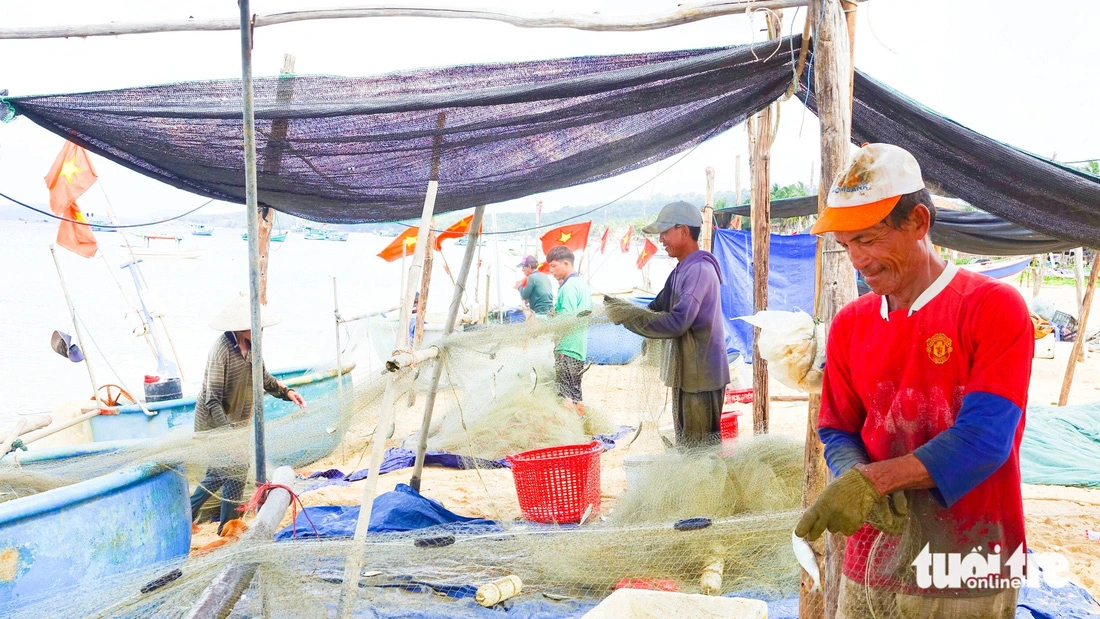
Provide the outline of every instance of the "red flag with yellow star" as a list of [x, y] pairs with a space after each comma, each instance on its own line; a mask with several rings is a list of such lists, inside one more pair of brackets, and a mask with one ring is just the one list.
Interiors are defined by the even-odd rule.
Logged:
[[644, 267], [657, 251], [657, 248], [647, 237], [643, 249], [637, 260], [637, 268], [641, 269]]
[[416, 244], [419, 231], [417, 227], [410, 227], [403, 232], [381, 251], [376, 255], [386, 261], [391, 262], [400, 259], [404, 256], [412, 256], [415, 251]]
[[441, 251], [441, 245], [443, 240], [453, 238], [460, 238], [467, 235], [472, 223], [473, 216], [472, 214], [453, 224], [442, 232], [436, 237], [435, 248], [437, 251]]
[[58, 229], [57, 240], [58, 245], [86, 258], [92, 258], [99, 249], [94, 235], [83, 214], [77, 204], [73, 202], [68, 208], [63, 216], [66, 220], [62, 221]]
[[579, 223], [567, 225], [552, 229], [541, 237], [543, 253], [548, 253], [551, 248], [561, 244], [574, 251], [583, 250], [587, 245], [591, 221]]
[[630, 249], [631, 242], [633, 234], [633, 226], [630, 226], [627, 232], [620, 242], [621, 253], [628, 253]]
[[50, 209], [55, 215], [65, 217], [69, 207], [97, 180], [97, 175], [85, 149], [67, 141], [46, 175], [44, 180], [50, 192]]

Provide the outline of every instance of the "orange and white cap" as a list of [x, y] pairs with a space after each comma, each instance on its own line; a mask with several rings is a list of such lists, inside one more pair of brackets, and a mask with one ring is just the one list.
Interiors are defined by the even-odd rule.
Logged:
[[851, 164], [837, 179], [832, 186], [826, 199], [826, 207], [811, 230], [812, 234], [841, 231], [854, 231], [868, 228], [882, 221], [892, 210], [902, 195], [918, 191], [925, 188], [918, 162], [908, 151], [889, 143], [866, 144], [855, 153]]

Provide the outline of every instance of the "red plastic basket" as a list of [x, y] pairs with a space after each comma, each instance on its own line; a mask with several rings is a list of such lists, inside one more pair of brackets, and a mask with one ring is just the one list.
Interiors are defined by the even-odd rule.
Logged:
[[599, 513], [601, 496], [600, 481], [600, 455], [603, 450], [601, 442], [593, 441], [589, 444], [559, 446], [522, 452], [508, 457], [514, 477], [520, 508], [525, 518], [531, 521], [543, 523], [578, 523], [591, 505], [593, 515]]
[[737, 411], [729, 411], [721, 414], [720, 421], [720, 434], [722, 441], [736, 440], [738, 437], [739, 426], [738, 425], [741, 412]]
[[725, 392], [725, 404], [740, 403], [753, 403], [753, 391], [751, 388], [738, 390], [728, 389]]

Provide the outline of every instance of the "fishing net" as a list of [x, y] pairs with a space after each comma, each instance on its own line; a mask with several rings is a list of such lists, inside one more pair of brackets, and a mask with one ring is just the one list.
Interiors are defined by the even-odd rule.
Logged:
[[[614, 448], [600, 455], [602, 508], [579, 524], [538, 524], [521, 517], [511, 493], [493, 480], [512, 482], [508, 470], [478, 468], [483, 460], [472, 459], [462, 491], [480, 506], [464, 510], [489, 515], [497, 524], [489, 529], [463, 532], [429, 530], [369, 534], [362, 548], [346, 537], [233, 543], [207, 553], [153, 565], [65, 595], [53, 591], [22, 598], [18, 607], [0, 610], [4, 616], [185, 616], [218, 574], [237, 565], [256, 570], [229, 616], [337, 616], [348, 555], [362, 553], [363, 565], [352, 616], [477, 616], [482, 610], [469, 597], [475, 587], [514, 573], [524, 582], [522, 593], [508, 604], [538, 604], [545, 616], [576, 614], [625, 585], [781, 599], [797, 596], [801, 572], [791, 544], [791, 532], [801, 512], [802, 443], [778, 436], [747, 438], [707, 451], [682, 451], [667, 442], [673, 436], [667, 391], [659, 378], [664, 346], [647, 341], [644, 354], [625, 366], [590, 366], [583, 376], [585, 415], [563, 406], [556, 395], [551, 354], [554, 341], [576, 330], [608, 323], [600, 307], [593, 316], [473, 326], [438, 341], [440, 357], [391, 374], [361, 368], [332, 392], [308, 400], [308, 408], [271, 421], [265, 428], [269, 467], [287, 463], [316, 470], [334, 466], [353, 471], [367, 466], [375, 440], [390, 446], [414, 444], [434, 363], [443, 365], [428, 448], [489, 459], [554, 444], [588, 442], [593, 434], [620, 424], [642, 429], [621, 434]], [[139, 464], [160, 463], [196, 481], [211, 467], [250, 467], [252, 428], [242, 427], [204, 433], [171, 435], [64, 460], [36, 460], [24, 454], [18, 463], [0, 466], [0, 484], [16, 485], [33, 473], [33, 484], [68, 484]], [[300, 479], [292, 485], [308, 506], [326, 491], [306, 491], [316, 480]], [[433, 483], [459, 472], [430, 468], [424, 470], [425, 488], [443, 487]], [[394, 432], [377, 425], [384, 405], [396, 411]], [[361, 486], [353, 485], [340, 501], [357, 504]], [[454, 504], [446, 495], [426, 496]], [[356, 342], [360, 353], [374, 345]]]

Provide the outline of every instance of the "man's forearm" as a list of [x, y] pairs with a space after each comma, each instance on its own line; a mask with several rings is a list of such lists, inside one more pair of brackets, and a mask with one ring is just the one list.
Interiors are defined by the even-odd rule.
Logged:
[[899, 490], [922, 489], [931, 489], [937, 487], [924, 464], [913, 454], [908, 455], [868, 464], [860, 464], [855, 466], [871, 481], [879, 495], [885, 495]]

